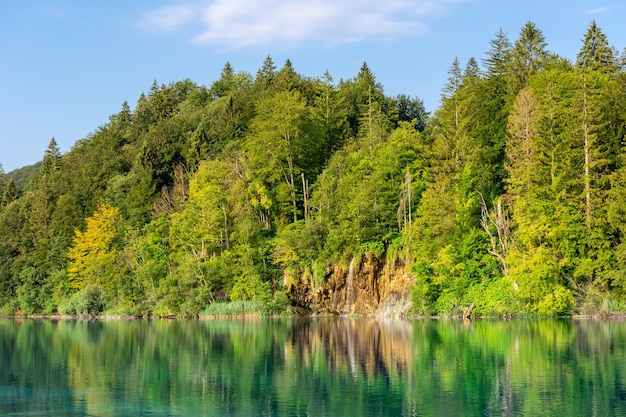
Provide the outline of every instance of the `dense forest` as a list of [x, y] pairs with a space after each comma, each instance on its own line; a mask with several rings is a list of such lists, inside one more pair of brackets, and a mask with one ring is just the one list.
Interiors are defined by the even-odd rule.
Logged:
[[236, 71], [226, 62], [219, 79], [204, 87], [186, 79], [166, 86], [154, 82], [132, 109], [126, 102], [111, 119], [62, 155], [53, 137], [31, 179], [19, 183], [8, 174], [0, 175], [0, 309], [4, 314], [100, 313], [195, 316], [215, 302], [249, 300], [259, 303], [267, 314], [289, 311], [293, 284], [308, 278], [314, 287], [324, 285], [325, 265], [367, 255], [407, 265], [415, 279], [411, 292], [413, 314], [458, 314], [461, 306], [473, 305], [476, 315], [552, 315], [612, 313], [626, 310], [626, 61], [593, 21], [584, 34], [575, 63], [550, 51], [542, 31], [529, 21], [513, 43], [502, 30], [497, 32], [480, 64], [473, 57], [463, 66], [456, 58], [451, 64], [439, 109], [428, 115], [421, 100], [406, 95], [388, 96], [365, 62], [354, 78], [335, 82], [328, 72], [314, 79], [298, 74], [288, 59], [279, 70], [269, 55], [255, 75]]

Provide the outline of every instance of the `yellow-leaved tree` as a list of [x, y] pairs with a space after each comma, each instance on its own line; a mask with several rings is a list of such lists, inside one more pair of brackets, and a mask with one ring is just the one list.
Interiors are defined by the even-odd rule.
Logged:
[[116, 223], [119, 217], [119, 209], [106, 203], [100, 203], [92, 216], [86, 219], [86, 228], [84, 232], [76, 230], [72, 245], [68, 252], [69, 263], [67, 271], [71, 287], [81, 290], [88, 285], [94, 285], [105, 291], [115, 291], [115, 285], [117, 251], [114, 246], [114, 240], [116, 236]]

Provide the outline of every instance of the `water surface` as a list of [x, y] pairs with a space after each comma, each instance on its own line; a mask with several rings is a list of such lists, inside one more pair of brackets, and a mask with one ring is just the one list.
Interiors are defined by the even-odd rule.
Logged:
[[626, 416], [626, 321], [479, 321], [389, 320], [334, 318], [295, 319], [178, 321], [65, 321], [0, 319], [0, 415], [7, 416], [437, 416], [441, 415], [470, 416], [500, 415], [549, 416]]

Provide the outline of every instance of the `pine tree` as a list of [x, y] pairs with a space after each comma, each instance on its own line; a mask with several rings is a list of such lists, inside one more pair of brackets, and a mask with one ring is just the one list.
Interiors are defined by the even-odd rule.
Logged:
[[522, 28], [518, 39], [515, 43], [512, 53], [512, 68], [514, 72], [516, 91], [524, 87], [531, 76], [543, 68], [547, 55], [545, 38], [542, 31], [533, 23], [529, 21]]
[[273, 60], [269, 54], [265, 59], [261, 68], [257, 72], [255, 82], [258, 85], [263, 89], [269, 87], [272, 83], [276, 75], [276, 66]]
[[583, 44], [577, 55], [577, 59], [576, 64], [578, 68], [585, 70], [598, 71], [607, 73], [614, 72], [616, 68], [616, 60], [613, 49], [610, 46], [606, 36], [597, 25], [594, 19], [588, 29], [583, 40]]
[[482, 62], [486, 69], [487, 73], [487, 77], [504, 77], [508, 71], [511, 58], [512, 46], [507, 36], [503, 31], [501, 27], [496, 34], [496, 37], [490, 41], [491, 47], [487, 53], [488, 57], [482, 60]]
[[11, 177], [5, 187], [2, 196], [0, 200], [0, 210], [8, 206], [9, 204], [17, 199], [19, 195], [19, 191], [12, 177]]
[[57, 171], [59, 167], [61, 156], [60, 150], [55, 138], [52, 137], [46, 150], [44, 154], [41, 170], [43, 173], [43, 175], [50, 175]]
[[286, 60], [282, 68], [276, 73], [275, 80], [275, 87], [277, 91], [284, 90], [291, 90], [299, 87], [300, 81], [300, 75], [296, 72], [290, 59], [286, 59]]
[[506, 190], [514, 211], [514, 217], [519, 231], [520, 243], [528, 246], [541, 243], [530, 231], [530, 225], [540, 214], [535, 208], [542, 195], [541, 191], [537, 187], [547, 180], [542, 177], [543, 170], [540, 164], [543, 159], [539, 157], [541, 151], [536, 143], [539, 130], [539, 123], [542, 118], [539, 102], [531, 90], [523, 88], [518, 94], [514, 102], [512, 110], [509, 116], [507, 140], [506, 145], [506, 154], [507, 158], [506, 167], [508, 174]]
[[476, 60], [474, 57], [470, 57], [467, 63], [463, 73], [463, 78], [468, 82], [479, 79], [482, 75], [480, 69]]
[[227, 61], [224, 66], [221, 72], [220, 78], [214, 82], [211, 86], [210, 93], [213, 97], [218, 98], [225, 96], [232, 91], [235, 86], [235, 75], [234, 70], [231, 64]]

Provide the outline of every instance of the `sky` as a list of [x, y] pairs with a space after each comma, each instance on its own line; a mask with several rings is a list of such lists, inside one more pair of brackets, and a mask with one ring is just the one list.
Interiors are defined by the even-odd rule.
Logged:
[[550, 51], [574, 61], [588, 26], [594, 19], [612, 45], [621, 51], [626, 47], [626, 2], [619, 0], [239, 0], [117, 0], [95, 1], [73, 0], [31, 0], [27, 1], [3, 1], [0, 7], [0, 163], [5, 172], [41, 161], [52, 136], [56, 140], [62, 153], [109, 121], [110, 116], [119, 112], [125, 100], [133, 109], [141, 92], [147, 92], [155, 79], [161, 85], [189, 78], [199, 85], [210, 86], [219, 76], [227, 60], [237, 70], [255, 74], [269, 54], [279, 69], [289, 58], [298, 74], [320, 78], [327, 69], [335, 81], [354, 78], [365, 61], [388, 96], [404, 94], [423, 100], [427, 111], [436, 111], [452, 60], [457, 57], [463, 66], [471, 56], [481, 62], [500, 27], [513, 44], [525, 22], [532, 21], [544, 33]]

